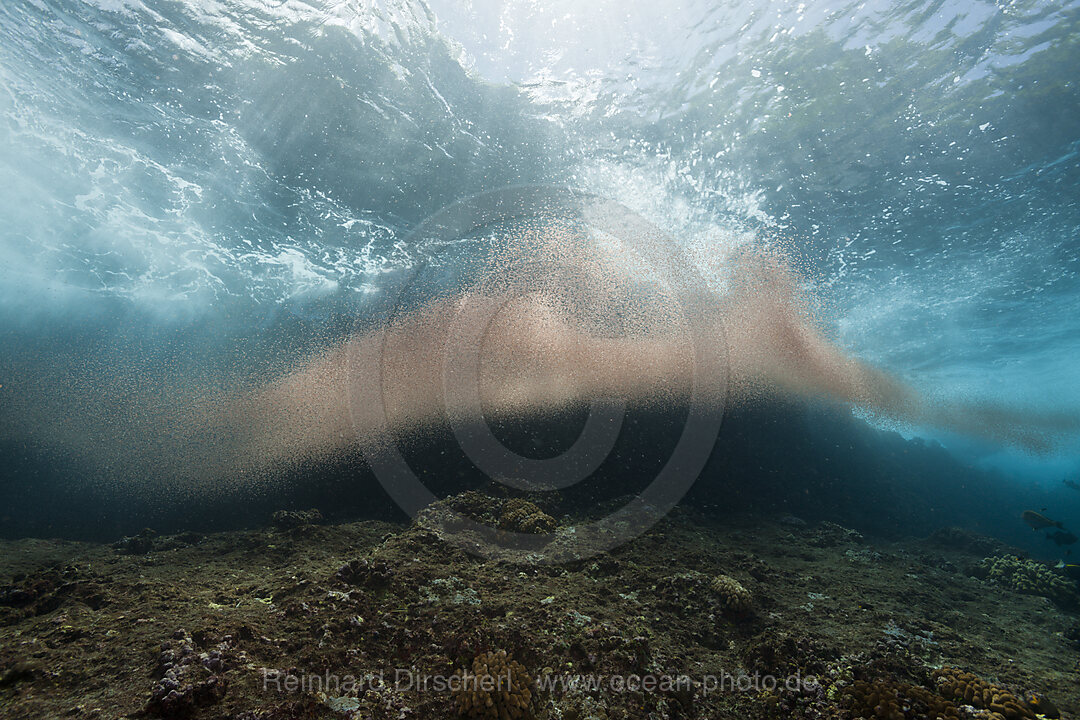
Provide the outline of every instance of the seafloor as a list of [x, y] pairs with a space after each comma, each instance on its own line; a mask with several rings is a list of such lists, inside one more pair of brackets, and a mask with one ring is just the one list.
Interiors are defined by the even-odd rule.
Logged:
[[[1048, 600], [1036, 584], [1014, 583], [1026, 593], [1007, 587], [980, 562], [989, 557], [1016, 558], [996, 541], [955, 530], [903, 542], [877, 542], [832, 523], [808, 524], [793, 516], [729, 516], [719, 522], [679, 509], [647, 534], [601, 557], [557, 566], [518, 565], [469, 555], [422, 523], [403, 526], [375, 521], [329, 524], [285, 514], [262, 529], [205, 535], [143, 536], [114, 545], [31, 539], [0, 542], [0, 717], [9, 718], [193, 717], [198, 718], [450, 718], [463, 716], [502, 718], [807, 718], [1036, 717], [1080, 717], [1079, 619], [1067, 591]], [[509, 670], [513, 688], [507, 693], [451, 692], [436, 683], [477, 660]], [[560, 518], [560, 533], [572, 526], [570, 518]], [[724, 590], [745, 587], [750, 598]]]

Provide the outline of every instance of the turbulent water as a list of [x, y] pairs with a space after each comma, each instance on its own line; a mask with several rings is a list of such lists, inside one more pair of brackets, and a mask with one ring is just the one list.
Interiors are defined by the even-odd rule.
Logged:
[[[373, 313], [406, 272], [459, 251], [412, 235], [425, 220], [454, 201], [513, 186], [568, 187], [619, 202], [664, 230], [708, 282], [718, 282], [748, 249], [784, 247], [824, 333], [849, 355], [883, 369], [929, 397], [1066, 418], [1080, 410], [1080, 191], [1080, 2], [954, 1], [811, 3], [781, 2], [272, 2], [213, 0], [182, 2], [13, 0], [0, 6], [0, 329], [3, 333], [0, 426], [9, 442], [59, 460], [90, 457], [106, 479], [131, 454], [154, 457], [161, 439], [123, 434], [133, 426], [163, 428], [177, 407], [197, 414], [205, 397], [279, 372], [344, 335], [355, 317]], [[905, 432], [939, 439], [958, 453], [1056, 482], [1078, 469], [1075, 433], [1032, 460], [994, 436], [969, 437], [905, 417]]]

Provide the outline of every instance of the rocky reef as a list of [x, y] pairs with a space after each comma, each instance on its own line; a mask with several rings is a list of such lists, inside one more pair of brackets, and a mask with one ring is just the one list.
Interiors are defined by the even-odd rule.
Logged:
[[271, 517], [271, 522], [274, 526], [287, 529], [296, 528], [319, 523], [323, 521], [323, 516], [320, 510], [316, 509], [311, 509], [302, 511], [290, 510], [280, 510], [273, 513]]
[[[982, 562], [986, 542], [963, 535], [954, 546], [940, 538], [883, 543], [833, 524], [789, 521], [786, 517], [734, 516], [711, 522], [679, 509], [646, 534], [601, 556], [544, 565], [475, 554], [430, 526], [448, 508], [496, 528], [507, 515], [527, 522], [514, 531], [549, 528], [552, 515], [535, 503], [466, 493], [443, 501], [407, 525], [372, 521], [261, 528], [189, 538], [161, 534], [138, 553], [105, 545], [33, 540], [0, 542], [0, 706], [4, 718], [65, 717], [90, 720], [127, 717], [226, 720], [489, 718], [493, 720], [811, 720], [1076, 717], [1080, 709], [1073, 611], [963, 571]], [[480, 675], [509, 678], [502, 687], [461, 686], [460, 679]], [[561, 514], [549, 543], [574, 531], [574, 519]]]

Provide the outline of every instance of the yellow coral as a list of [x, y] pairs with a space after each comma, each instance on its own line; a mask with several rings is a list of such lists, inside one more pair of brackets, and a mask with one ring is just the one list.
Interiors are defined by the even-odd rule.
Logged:
[[736, 612], [746, 612], [752, 607], [752, 595], [743, 585], [733, 578], [727, 575], [719, 575], [711, 582], [711, 589], [722, 599], [725, 609]]

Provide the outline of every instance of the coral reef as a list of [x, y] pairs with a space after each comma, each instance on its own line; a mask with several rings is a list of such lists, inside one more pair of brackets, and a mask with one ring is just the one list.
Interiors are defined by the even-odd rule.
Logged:
[[[872, 681], [857, 680], [843, 690], [843, 704], [853, 718], [871, 718], [883, 720], [943, 720], [973, 717], [982, 720], [1035, 720], [1036, 714], [1032, 707], [1007, 690], [983, 680], [974, 674], [957, 668], [945, 667], [933, 672], [930, 678], [935, 690], [913, 684], [884, 679]], [[1036, 705], [1050, 717], [1056, 716], [1056, 708], [1044, 698], [1036, 698]], [[979, 711], [971, 716], [971, 707]]]
[[712, 582], [710, 586], [713, 592], [720, 597], [726, 610], [740, 613], [749, 611], [752, 606], [752, 595], [743, 585], [733, 578], [727, 575], [719, 575]]
[[873, 718], [883, 720], [937, 720], [954, 719], [958, 720], [962, 717], [955, 704], [925, 688], [910, 684], [884, 680], [873, 682], [857, 680], [844, 691], [844, 702], [854, 718]]
[[496, 527], [501, 530], [536, 535], [552, 535], [557, 529], [557, 521], [532, 502], [521, 498], [500, 499], [491, 497], [475, 491], [466, 491], [428, 506], [419, 513], [416, 520], [420, 525], [438, 531], [455, 531], [461, 528], [461, 517], [488, 527]]
[[1035, 714], [1023, 701], [1012, 693], [991, 683], [984, 681], [972, 673], [949, 667], [945, 667], [933, 672], [933, 678], [936, 683], [938, 693], [943, 697], [982, 709], [990, 711], [992, 720], [1000, 720], [994, 714], [1009, 720], [1024, 718], [1034, 720]]
[[147, 713], [169, 718], [189, 715], [194, 709], [218, 703], [224, 697], [228, 684], [221, 673], [229, 667], [223, 654], [228, 648], [228, 642], [209, 652], [198, 653], [183, 629], [176, 631], [171, 641], [163, 643], [156, 674], [160, 676], [146, 707]]
[[481, 718], [485, 720], [527, 720], [533, 718], [533, 681], [519, 662], [510, 658], [504, 650], [479, 654], [473, 661], [471, 671], [464, 669], [458, 673], [461, 680], [460, 687], [455, 690], [455, 698], [461, 714], [470, 718]]
[[499, 521], [499, 529], [532, 534], [550, 534], [554, 532], [557, 526], [555, 519], [541, 510], [538, 506], [526, 500], [514, 498], [506, 501], [503, 506]]
[[1041, 596], [1048, 598], [1063, 608], [1074, 608], [1080, 605], [1080, 597], [1074, 584], [1053, 572], [1050, 568], [1043, 564], [1032, 560], [1008, 555], [986, 558], [973, 568], [972, 575], [1026, 594]]

